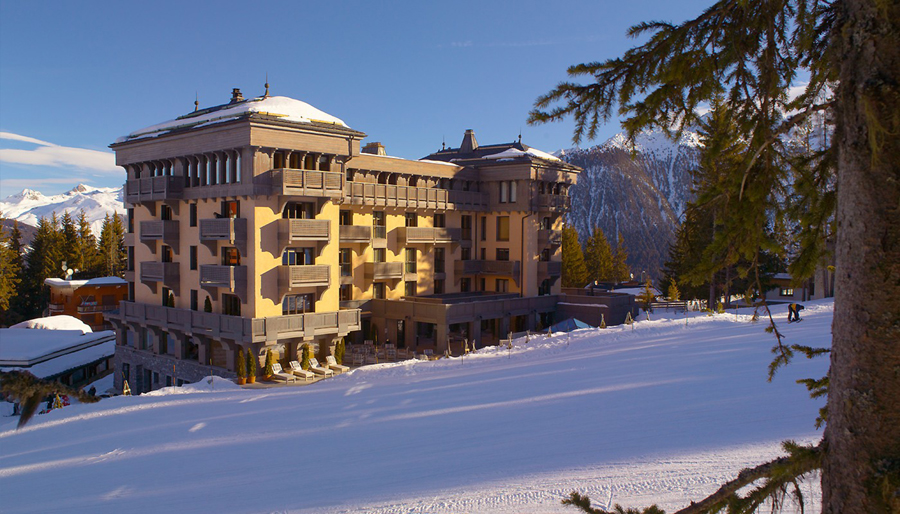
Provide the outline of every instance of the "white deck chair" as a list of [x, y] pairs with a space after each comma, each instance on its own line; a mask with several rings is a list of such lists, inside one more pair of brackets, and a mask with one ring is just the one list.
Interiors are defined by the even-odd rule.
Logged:
[[295, 360], [290, 362], [291, 369], [290, 371], [296, 376], [302, 378], [306, 381], [313, 380], [315, 379], [315, 374], [307, 370], [303, 370], [301, 364]]
[[333, 376], [335, 372], [330, 369], [320, 366], [317, 359], [311, 358], [309, 361], [310, 365], [309, 370], [317, 374], [320, 374], [326, 376]]
[[284, 380], [285, 382], [289, 382], [296, 381], [297, 377], [290, 373], [284, 373], [280, 363], [273, 363], [273, 377], [277, 377]]
[[336, 372], [341, 373], [345, 372], [350, 370], [350, 367], [342, 365], [337, 363], [334, 356], [330, 355], [326, 357], [326, 364], [328, 368]]

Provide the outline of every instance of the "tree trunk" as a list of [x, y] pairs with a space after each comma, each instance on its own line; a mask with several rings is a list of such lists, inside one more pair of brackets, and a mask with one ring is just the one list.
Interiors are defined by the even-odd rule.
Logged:
[[842, 0], [837, 57], [840, 61], [836, 142], [838, 146], [838, 192], [835, 303], [826, 438], [827, 450], [823, 465], [823, 513], [900, 513], [900, 142], [900, 4], [895, 1], [867, 0]]

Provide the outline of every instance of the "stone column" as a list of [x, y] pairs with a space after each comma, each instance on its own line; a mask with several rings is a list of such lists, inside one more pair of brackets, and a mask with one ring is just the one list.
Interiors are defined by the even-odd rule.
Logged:
[[442, 354], [449, 350], [449, 336], [448, 338], [449, 326], [446, 324], [436, 324], [435, 333], [435, 348], [436, 352]]

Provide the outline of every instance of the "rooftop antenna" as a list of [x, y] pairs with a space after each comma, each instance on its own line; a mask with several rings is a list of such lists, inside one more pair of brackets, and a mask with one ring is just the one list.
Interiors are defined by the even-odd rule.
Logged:
[[520, 130], [518, 136], [518, 143], [521, 144], [522, 140], [522, 131], [520, 126]]
[[442, 151], [446, 149], [445, 139], [445, 135], [442, 135]]
[[199, 107], [198, 93], [199, 92], [195, 91], [195, 100], [194, 104], [195, 108], [194, 107], [194, 112], [198, 111]]
[[268, 98], [269, 96], [269, 89], [268, 76], [266, 71], [265, 93], [263, 98]]

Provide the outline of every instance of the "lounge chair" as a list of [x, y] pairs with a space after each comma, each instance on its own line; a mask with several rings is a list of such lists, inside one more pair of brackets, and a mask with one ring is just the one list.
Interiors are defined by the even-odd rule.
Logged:
[[351, 355], [352, 360], [351, 362], [353, 366], [361, 366], [365, 364], [365, 355], [361, 353], [355, 353]]
[[323, 375], [327, 377], [328, 376], [334, 376], [334, 371], [325, 367], [321, 367], [316, 359], [312, 358], [309, 361], [310, 365], [309, 370], [317, 374]]
[[315, 379], [315, 374], [307, 370], [303, 370], [301, 364], [295, 360], [290, 362], [291, 369], [290, 371], [296, 376], [302, 378], [306, 381], [313, 380]]
[[283, 372], [281, 365], [282, 364], [276, 363], [273, 366], [273, 377], [276, 377], [288, 382], [296, 381], [297, 377], [290, 373]]
[[326, 364], [328, 368], [336, 372], [341, 373], [345, 372], [350, 370], [350, 367], [342, 365], [337, 363], [334, 356], [330, 355], [326, 357]]

